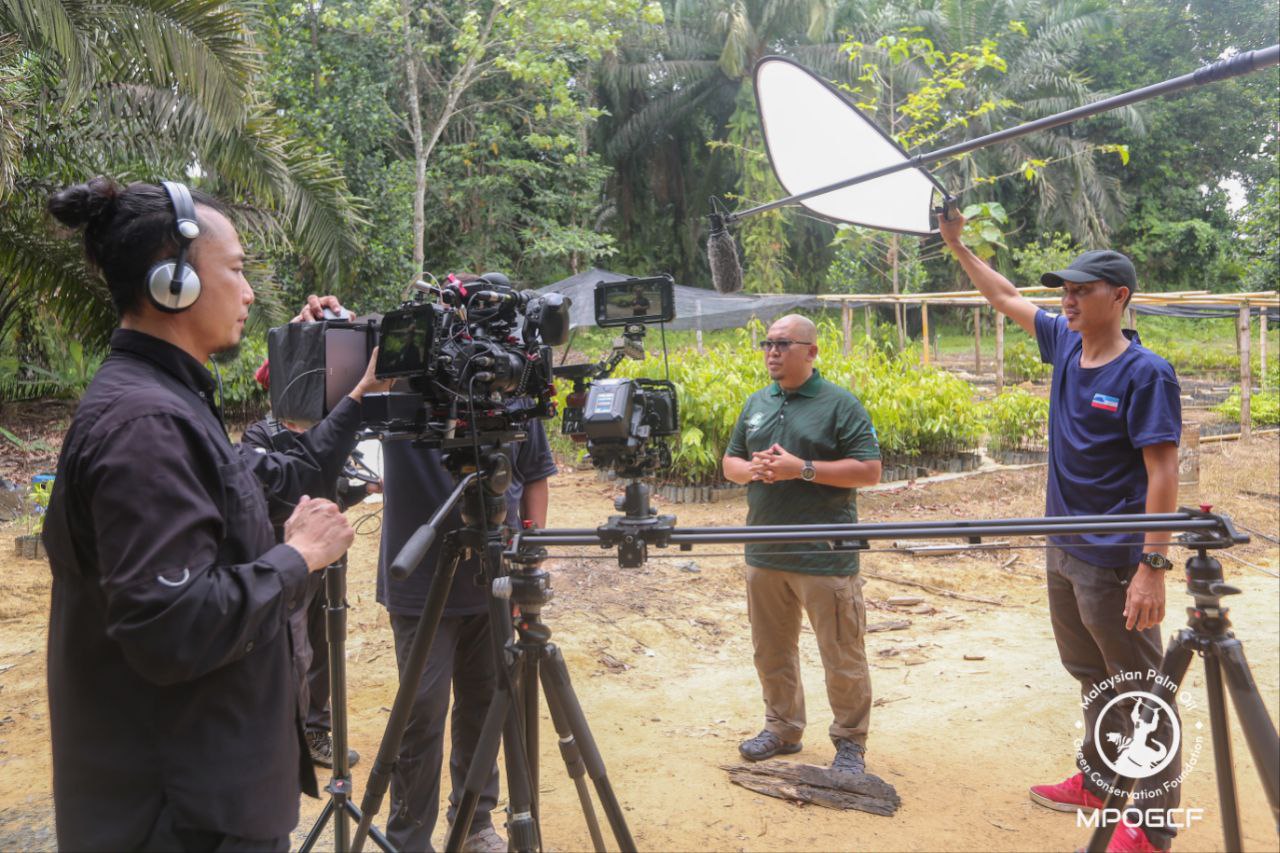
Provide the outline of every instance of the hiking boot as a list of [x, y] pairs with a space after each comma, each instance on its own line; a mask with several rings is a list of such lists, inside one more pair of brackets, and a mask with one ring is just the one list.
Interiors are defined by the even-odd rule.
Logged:
[[865, 747], [849, 739], [841, 738], [833, 740], [837, 752], [830, 766], [833, 771], [855, 774], [865, 774]]
[[1074, 812], [1078, 810], [1089, 812], [1095, 811], [1104, 805], [1104, 801], [1085, 788], [1083, 784], [1083, 773], [1078, 773], [1058, 784], [1033, 786], [1029, 790], [1031, 800], [1047, 808], [1064, 812]]
[[1164, 853], [1161, 849], [1153, 844], [1141, 827], [1131, 825], [1122, 821], [1116, 828], [1106, 849], [1110, 853]]
[[[492, 825], [474, 832], [465, 839], [461, 848], [461, 853], [507, 853], [509, 844], [496, 831]], [[449, 822], [446, 837], [452, 832], [453, 823]]]
[[[312, 759], [315, 764], [328, 768], [333, 768], [333, 745], [330, 733], [322, 730], [308, 730], [305, 734], [306, 742]], [[353, 749], [348, 749], [348, 767], [354, 767], [359, 759], [359, 753]]]
[[750, 761], [758, 761], [770, 758], [778, 754], [788, 755], [800, 752], [802, 748], [801, 742], [787, 744], [777, 735], [767, 730], [763, 730], [756, 736], [739, 744], [739, 751], [742, 757]]

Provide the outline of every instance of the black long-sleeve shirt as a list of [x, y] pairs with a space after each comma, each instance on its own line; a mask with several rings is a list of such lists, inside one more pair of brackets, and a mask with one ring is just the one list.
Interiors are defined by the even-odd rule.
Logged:
[[62, 849], [133, 849], [141, 846], [166, 801], [176, 825], [252, 838], [278, 838], [296, 826], [300, 788], [315, 792], [315, 775], [300, 746], [301, 730], [286, 619], [305, 589], [307, 566], [295, 548], [274, 543], [264, 489], [294, 498], [336, 478], [358, 424], [359, 406], [346, 400], [291, 455], [261, 454], [231, 444], [214, 406], [212, 378], [195, 359], [166, 342], [135, 331], [116, 330], [110, 353], [83, 398], [64, 441], [43, 534], [53, 573], [48, 672], [58, 842]]

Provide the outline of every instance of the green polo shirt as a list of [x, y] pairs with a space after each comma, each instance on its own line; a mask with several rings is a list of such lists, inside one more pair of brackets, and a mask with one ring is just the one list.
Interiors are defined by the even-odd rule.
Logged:
[[[802, 459], [817, 461], [880, 459], [880, 451], [875, 430], [862, 403], [849, 391], [823, 379], [817, 371], [795, 392], [785, 393], [776, 382], [749, 397], [734, 428], [726, 454], [745, 459], [776, 444]], [[752, 481], [748, 486], [748, 525], [809, 524], [847, 524], [857, 522], [856, 489], [834, 487], [796, 479], [770, 484]], [[833, 552], [827, 543], [806, 543], [746, 544], [746, 562], [751, 566], [824, 575], [852, 575], [858, 572], [857, 552]]]

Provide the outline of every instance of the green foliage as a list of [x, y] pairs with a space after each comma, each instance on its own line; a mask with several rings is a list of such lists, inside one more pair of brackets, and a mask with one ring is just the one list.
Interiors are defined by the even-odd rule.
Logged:
[[0, 401], [35, 399], [45, 397], [78, 399], [87, 387], [106, 355], [107, 347], [92, 340], [87, 343], [68, 333], [65, 325], [56, 317], [42, 311], [10, 331], [5, 338], [13, 344], [10, 353], [0, 357]]
[[1064, 269], [1081, 253], [1069, 234], [1055, 231], [1052, 235], [1043, 234], [1035, 241], [1012, 250], [1011, 255], [1014, 266], [1014, 282], [1019, 286], [1039, 286], [1041, 275], [1049, 271]]
[[[224, 418], [231, 424], [248, 424], [264, 416], [270, 407], [269, 394], [255, 381], [254, 374], [267, 356], [267, 343], [265, 335], [252, 335], [245, 334], [234, 358], [223, 358], [215, 356], [216, 371], [221, 377], [221, 389]], [[209, 370], [215, 371], [212, 364]]]
[[966, 206], [962, 212], [966, 221], [961, 237], [963, 243], [982, 259], [989, 260], [1000, 250], [1006, 249], [1002, 227], [1007, 226], [1008, 216], [1000, 202], [981, 202]]
[[[229, 202], [249, 245], [292, 245], [311, 264], [333, 276], [355, 248], [350, 227], [357, 214], [344, 183], [325, 154], [293, 139], [255, 92], [261, 56], [250, 35], [258, 22], [256, 5], [202, 0], [127, 0], [106, 4], [45, 0], [0, 4], [0, 152], [5, 152], [0, 173], [0, 333], [42, 311], [59, 319], [68, 334], [89, 345], [104, 343], [115, 320], [104, 286], [85, 270], [73, 241], [51, 236], [44, 207], [50, 191], [103, 173], [124, 181], [183, 175]], [[254, 283], [270, 290], [270, 276], [262, 275]]]
[[[1269, 427], [1280, 426], [1280, 391], [1271, 390], [1252, 393], [1250, 400], [1250, 420], [1254, 427]], [[1239, 386], [1236, 386], [1225, 401], [1214, 408], [1215, 412], [1234, 422], [1239, 422], [1241, 416], [1242, 400]]]
[[987, 448], [991, 451], [1018, 449], [1041, 443], [1044, 439], [1047, 428], [1049, 401], [1021, 389], [1010, 389], [984, 404], [982, 408], [982, 418], [987, 437]]
[[1040, 380], [1049, 376], [1053, 366], [1045, 363], [1041, 360], [1038, 346], [1035, 341], [1025, 335], [1006, 340], [1004, 351], [1004, 366], [1006, 379], [1016, 382]]
[[1253, 194], [1248, 205], [1241, 211], [1240, 220], [1241, 241], [1240, 248], [1245, 264], [1243, 283], [1245, 290], [1275, 290], [1280, 288], [1280, 178], [1274, 175]]
[[28, 533], [35, 535], [41, 534], [51, 495], [53, 484], [52, 480], [47, 480], [43, 482], [32, 482], [27, 501], [31, 508], [27, 515]]
[[[817, 365], [826, 379], [857, 394], [875, 424], [883, 453], [912, 456], [972, 449], [982, 435], [981, 415], [970, 385], [945, 371], [919, 366], [919, 353], [914, 350], [895, 356], [876, 348], [858, 348], [850, 359], [840, 358], [841, 346], [837, 325], [827, 322], [820, 326], [821, 356]], [[702, 355], [693, 358], [688, 351], [670, 358], [671, 378], [677, 387], [683, 432], [675, 451], [671, 479], [682, 482], [707, 483], [719, 477], [719, 463], [746, 398], [770, 382], [759, 354], [750, 349], [750, 329], [737, 330], [733, 340], [707, 347]], [[661, 359], [651, 358], [643, 362], [624, 362], [617, 375], [659, 378], [664, 375]]]

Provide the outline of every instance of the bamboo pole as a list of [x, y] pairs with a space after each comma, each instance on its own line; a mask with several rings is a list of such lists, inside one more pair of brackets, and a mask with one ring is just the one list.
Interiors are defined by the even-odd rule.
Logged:
[[1003, 390], [1005, 374], [1004, 369], [1004, 338], [1005, 316], [997, 310], [995, 320], [995, 331], [996, 389], [998, 394]]
[[696, 349], [699, 355], [704, 354], [702, 320], [702, 303], [700, 299], [695, 302], [696, 328]]
[[981, 309], [976, 307], [973, 309], [974, 341], [974, 370], [975, 374], [981, 373]]
[[921, 312], [923, 345], [921, 354], [922, 364], [926, 366], [930, 364], [930, 351], [931, 349], [929, 331], [928, 312], [928, 302], [921, 302], [920, 308]]
[[843, 354], [847, 358], [851, 355], [852, 347], [851, 338], [852, 308], [847, 302], [841, 304], [841, 319]]
[[1242, 443], [1249, 440], [1251, 431], [1251, 388], [1252, 384], [1250, 350], [1250, 309], [1247, 303], [1239, 308], [1237, 335], [1240, 347], [1240, 385], [1241, 397], [1240, 434]]
[[872, 314], [872, 310], [869, 305], [864, 308], [865, 337], [869, 346], [872, 341], [872, 322], [871, 318]]
[[1267, 338], [1268, 316], [1267, 311], [1264, 307], [1260, 312], [1259, 343], [1259, 354], [1260, 362], [1261, 382], [1265, 385], [1268, 376], [1267, 367]]

